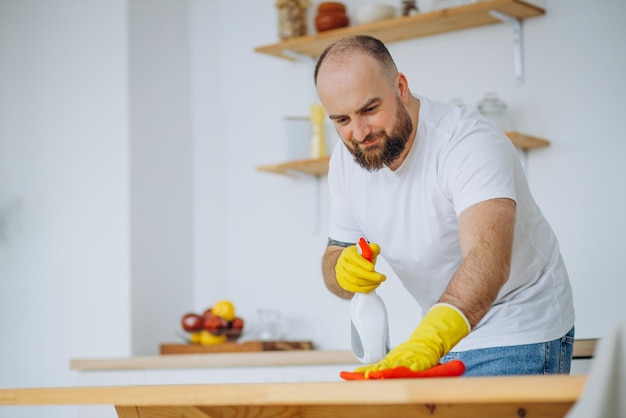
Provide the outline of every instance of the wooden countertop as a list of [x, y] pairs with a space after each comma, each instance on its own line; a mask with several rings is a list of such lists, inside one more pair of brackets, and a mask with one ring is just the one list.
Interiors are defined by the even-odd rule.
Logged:
[[195, 418], [216, 416], [249, 417], [320, 417], [324, 416], [343, 417], [425, 417], [435, 415], [441, 417], [487, 416], [492, 417], [563, 417], [582, 393], [586, 376], [551, 375], [547, 376], [405, 379], [374, 381], [229, 384], [50, 388], [0, 389], [0, 405], [85, 405], [108, 404], [115, 405], [119, 417], [127, 418], [154, 417], [191, 417]]
[[[196, 368], [251, 367], [296, 366], [347, 364], [359, 364], [350, 350], [296, 350], [292, 351], [280, 351], [228, 353], [194, 354], [143, 356], [124, 358], [86, 359], [72, 359], [69, 366], [73, 369], [81, 371], [110, 370]], [[597, 339], [581, 339], [574, 342], [574, 358], [592, 358]]]
[[158, 369], [187, 368], [206, 368], [290, 366], [359, 364], [350, 350], [295, 350], [293, 351], [279, 351], [257, 352], [229, 353], [194, 354], [143, 356], [124, 358], [94, 359], [72, 359], [70, 365], [71, 369], [84, 371], [107, 370]]

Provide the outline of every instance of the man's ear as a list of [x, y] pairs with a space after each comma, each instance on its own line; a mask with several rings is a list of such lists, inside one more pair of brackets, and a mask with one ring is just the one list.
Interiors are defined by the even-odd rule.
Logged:
[[396, 77], [396, 85], [398, 89], [399, 96], [404, 104], [408, 103], [410, 95], [410, 89], [409, 91], [408, 81], [405, 75], [399, 72]]

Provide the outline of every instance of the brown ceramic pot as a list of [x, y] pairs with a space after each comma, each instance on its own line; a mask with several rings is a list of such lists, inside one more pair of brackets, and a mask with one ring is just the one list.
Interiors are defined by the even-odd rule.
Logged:
[[349, 18], [346, 12], [346, 8], [343, 3], [333, 2], [323, 2], [318, 5], [318, 13], [315, 19], [315, 25], [318, 32], [321, 32], [348, 26], [349, 24]]

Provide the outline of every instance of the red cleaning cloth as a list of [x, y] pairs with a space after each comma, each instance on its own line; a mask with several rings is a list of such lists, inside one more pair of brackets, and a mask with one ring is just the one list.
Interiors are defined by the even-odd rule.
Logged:
[[[400, 378], [416, 378], [439, 377], [452, 377], [461, 376], [466, 370], [464, 363], [459, 360], [453, 360], [444, 364], [440, 364], [426, 370], [415, 372], [404, 366], [376, 371], [370, 372], [368, 379], [374, 380]], [[342, 371], [339, 376], [345, 380], [366, 380], [364, 372], [352, 372]]]

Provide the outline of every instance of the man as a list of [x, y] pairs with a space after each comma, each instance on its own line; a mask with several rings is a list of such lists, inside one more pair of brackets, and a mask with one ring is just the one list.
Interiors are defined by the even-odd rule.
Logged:
[[[365, 35], [345, 38], [328, 47], [318, 60], [314, 75], [318, 96], [342, 140], [333, 151], [328, 178], [331, 198], [329, 242], [321, 264], [326, 285], [334, 294], [348, 299], [356, 292], [371, 292], [387, 278], [375, 269], [376, 256], [381, 254], [426, 314], [407, 341], [392, 349], [381, 362], [356, 369], [363, 372], [406, 366], [417, 372], [456, 358], [466, 363], [466, 376], [559, 373], [569, 373], [574, 335], [574, 312], [570, 284], [555, 235], [533, 199], [515, 149], [506, 136], [476, 112], [411, 94], [406, 76], [399, 72], [384, 43]], [[359, 255], [354, 244], [362, 235], [370, 242], [374, 256], [371, 263]]]

